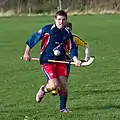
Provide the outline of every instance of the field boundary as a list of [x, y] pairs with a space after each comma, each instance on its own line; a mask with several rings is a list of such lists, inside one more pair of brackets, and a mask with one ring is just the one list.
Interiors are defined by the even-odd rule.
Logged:
[[[85, 12], [77, 11], [71, 11], [65, 10], [68, 14], [69, 15], [74, 15], [72, 16], [77, 15], [81, 15], [92, 14], [90, 15], [95, 14], [120, 14], [120, 11], [111, 10], [107, 10], [95, 11], [91, 9], [92, 10], [83, 11]], [[0, 17], [4, 17], [7, 16], [5, 17], [10, 16], [36, 16], [49, 15], [54, 15], [54, 13], [53, 12], [49, 13], [37, 13], [39, 14], [33, 13], [22, 13], [18, 14], [13, 11], [14, 10], [9, 10], [9, 11], [2, 13], [4, 12], [0, 12]]]

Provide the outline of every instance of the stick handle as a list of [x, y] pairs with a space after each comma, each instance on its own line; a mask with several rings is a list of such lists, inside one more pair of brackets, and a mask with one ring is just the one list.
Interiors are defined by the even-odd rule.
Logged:
[[73, 64], [74, 66], [75, 63], [74, 62], [62, 61], [50, 60], [48, 60], [49, 62], [60, 63]]
[[[48, 62], [61, 63], [71, 64], [74, 65], [75, 63], [74, 62], [64, 61], [60, 61], [52, 60], [48, 60]], [[39, 58], [30, 58], [30, 60], [37, 61], [39, 61]], [[23, 57], [19, 58], [22, 59], [23, 59]]]
[[32, 58], [29, 60], [33, 60], [38, 61], [41, 59], [37, 58]]
[[[30, 60], [37, 61], [39, 61], [39, 58], [30, 58]], [[23, 59], [23, 57], [19, 58], [22, 59]]]
[[[81, 66], [88, 66], [93, 63], [93, 62], [95, 58], [93, 55], [92, 57], [89, 57], [91, 58], [87, 61], [86, 62], [81, 60]], [[63, 61], [52, 60], [48, 60], [48, 62], [61, 63], [69, 64], [74, 65], [75, 65], [75, 62]], [[40, 59], [38, 58], [31, 58], [30, 60], [36, 61], [40, 61]], [[19, 59], [23, 59], [23, 57], [22, 57]]]

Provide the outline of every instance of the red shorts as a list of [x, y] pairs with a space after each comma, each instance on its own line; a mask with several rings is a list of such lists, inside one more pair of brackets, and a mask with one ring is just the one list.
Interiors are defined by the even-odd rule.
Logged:
[[61, 76], [67, 76], [67, 71], [66, 64], [60, 63], [53, 63], [49, 64], [44, 64], [42, 65], [42, 69], [45, 74], [47, 78], [47, 80], [53, 79], [58, 77]]

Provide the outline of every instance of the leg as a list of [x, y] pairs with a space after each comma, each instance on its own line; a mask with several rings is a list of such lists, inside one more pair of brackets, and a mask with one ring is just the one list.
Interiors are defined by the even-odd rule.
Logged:
[[41, 102], [42, 98], [44, 97], [45, 93], [49, 92], [57, 88], [59, 84], [58, 85], [58, 80], [56, 74], [56, 68], [55, 64], [44, 64], [42, 67], [43, 70], [45, 75], [46, 75], [47, 79], [47, 84], [46, 85], [42, 85], [37, 94], [36, 95], [36, 100], [37, 102]]
[[60, 76], [59, 79], [59, 84], [60, 88], [59, 92], [60, 100], [60, 111], [66, 108], [67, 100], [67, 90], [66, 77]]
[[57, 78], [53, 78], [55, 79], [50, 79], [46, 85], [42, 85], [36, 95], [36, 102], [41, 102], [42, 98], [44, 97], [45, 93], [52, 92], [50, 91], [55, 90], [58, 86], [58, 82]]
[[67, 91], [67, 73], [66, 64], [59, 64], [58, 67], [58, 71], [57, 75], [60, 76], [58, 78], [60, 90], [59, 89], [60, 103], [60, 112], [71, 112], [66, 108], [67, 100], [67, 94], [68, 96]]
[[67, 77], [66, 77], [60, 76], [62, 77], [59, 77], [60, 91], [59, 90], [60, 102], [60, 112], [71, 112], [68, 108], [67, 110], [67, 106], [66, 108], [68, 94], [67, 89], [67, 84], [66, 80], [67, 82]]
[[56, 78], [48, 80], [48, 82], [44, 88], [44, 90], [47, 94], [47, 92], [51, 92], [51, 91], [56, 89], [59, 85], [58, 80], [59, 79]]
[[[67, 72], [67, 80], [68, 82], [68, 78], [70, 73], [70, 64], [66, 64]], [[52, 90], [51, 93], [53, 96], [57, 95], [58, 93], [59, 88], [55, 89], [57, 90]]]

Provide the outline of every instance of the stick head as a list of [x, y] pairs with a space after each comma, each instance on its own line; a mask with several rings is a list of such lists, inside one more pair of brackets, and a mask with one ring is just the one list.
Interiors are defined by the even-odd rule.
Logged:
[[92, 64], [95, 58], [95, 56], [91, 56], [89, 60], [87, 62], [83, 62], [82, 61], [81, 66], [85, 67], [83, 66], [88, 66]]

